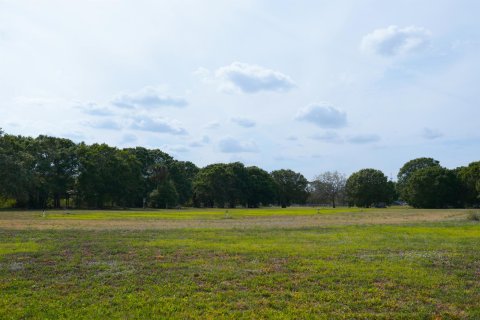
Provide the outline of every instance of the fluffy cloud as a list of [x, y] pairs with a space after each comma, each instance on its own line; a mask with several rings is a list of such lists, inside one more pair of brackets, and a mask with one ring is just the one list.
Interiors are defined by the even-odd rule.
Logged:
[[234, 90], [246, 93], [256, 93], [262, 91], [287, 91], [293, 88], [295, 85], [291, 78], [277, 71], [271, 70], [260, 66], [237, 62], [235, 62], [230, 65], [219, 68], [214, 76], [222, 81], [221, 89], [229, 91]]
[[231, 121], [239, 125], [240, 126], [247, 128], [253, 127], [256, 125], [255, 121], [245, 118], [234, 117], [236, 118], [232, 118]]
[[164, 95], [161, 93], [159, 89], [152, 87], [146, 87], [138, 92], [130, 94], [124, 94], [117, 97], [110, 102], [117, 107], [124, 108], [154, 108], [166, 106], [177, 107], [184, 107], [188, 105], [187, 101], [183, 98], [179, 97], [175, 97]]
[[429, 30], [420, 27], [412, 26], [401, 28], [397, 26], [391, 26], [381, 29], [377, 29], [363, 37], [361, 47], [365, 52], [372, 53], [384, 56], [393, 56], [410, 53], [416, 51], [425, 47], [429, 42], [431, 34]]
[[252, 141], [244, 142], [246, 141], [239, 141], [233, 138], [225, 138], [220, 141], [219, 144], [220, 151], [226, 153], [230, 153], [251, 152], [257, 152], [258, 148], [256, 144]]
[[422, 134], [423, 137], [427, 139], [431, 140], [439, 138], [443, 136], [443, 134], [437, 130], [436, 130], [429, 128], [424, 128]]
[[299, 111], [296, 116], [297, 121], [298, 120], [311, 122], [320, 127], [327, 128], [340, 128], [346, 126], [347, 122], [347, 117], [345, 113], [335, 108], [327, 103], [321, 103], [319, 104], [312, 104], [301, 109]]
[[130, 127], [132, 129], [138, 130], [155, 132], [162, 133], [166, 133], [176, 135], [186, 135], [187, 131], [183, 128], [180, 125], [177, 121], [163, 118], [157, 118], [143, 117], [141, 118], [136, 118], [133, 122]]
[[358, 135], [352, 136], [348, 138], [348, 140], [350, 143], [357, 144], [364, 144], [371, 143], [375, 142], [380, 141], [380, 137], [378, 135], [374, 134], [360, 134]]

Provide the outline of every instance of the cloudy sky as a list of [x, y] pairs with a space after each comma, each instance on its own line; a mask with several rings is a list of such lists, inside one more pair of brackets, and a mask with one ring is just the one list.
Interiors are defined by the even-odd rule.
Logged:
[[8, 133], [33, 136], [48, 134], [88, 143], [103, 142], [120, 147], [141, 146], [161, 149], [181, 160], [189, 160], [201, 166], [216, 162], [240, 161], [269, 170], [288, 168], [302, 172], [308, 179], [326, 170], [338, 170], [347, 174], [371, 166], [394, 178], [405, 161], [422, 156], [434, 157], [445, 166], [452, 168], [480, 159], [480, 19], [480, 1], [407, 1], [266, 1], [182, 0], [176, 1], [112, 0], [44, 1], [0, 0], [0, 127]]

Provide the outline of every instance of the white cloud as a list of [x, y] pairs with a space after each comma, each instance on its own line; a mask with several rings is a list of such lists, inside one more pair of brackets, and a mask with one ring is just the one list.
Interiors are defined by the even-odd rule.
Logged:
[[257, 152], [258, 148], [254, 141], [239, 141], [233, 138], [224, 138], [226, 139], [222, 139], [219, 143], [220, 151], [226, 153], [231, 153], [252, 152]]
[[154, 108], [166, 106], [177, 107], [184, 107], [188, 105], [188, 102], [184, 98], [165, 95], [159, 89], [152, 87], [147, 87], [137, 92], [129, 94], [123, 94], [113, 99], [111, 102], [114, 105], [121, 108]]
[[187, 131], [181, 127], [178, 121], [169, 119], [161, 118], [151, 118], [146, 116], [144, 117], [137, 117], [133, 122], [130, 127], [132, 129], [138, 130], [155, 132], [162, 133], [166, 133], [176, 135], [186, 135]]
[[235, 117], [230, 120], [240, 126], [247, 128], [253, 127], [256, 125], [255, 121], [245, 118]]
[[113, 120], [103, 120], [105, 121], [85, 122], [84, 121], [84, 125], [87, 126], [97, 129], [115, 130], [119, 130], [122, 129], [122, 125], [117, 122]]
[[112, 111], [104, 107], [99, 106], [95, 103], [91, 102], [77, 107], [83, 112], [90, 115], [97, 116], [111, 116], [113, 115]]
[[364, 52], [372, 53], [384, 56], [393, 56], [407, 54], [421, 49], [428, 45], [431, 36], [431, 32], [424, 28], [412, 26], [402, 28], [393, 25], [382, 29], [377, 29], [363, 37], [361, 47]]
[[311, 122], [315, 124], [320, 127], [327, 128], [339, 128], [343, 127], [347, 125], [347, 118], [346, 113], [335, 108], [327, 103], [320, 103], [318, 104], [312, 104], [305, 107], [299, 110], [295, 118], [298, 120]]
[[348, 138], [348, 140], [350, 143], [357, 144], [364, 144], [371, 143], [375, 142], [380, 141], [380, 137], [378, 135], [374, 134], [358, 134], [360, 135], [355, 135]]
[[296, 86], [290, 77], [277, 71], [272, 70], [259, 66], [239, 62], [235, 62], [230, 65], [219, 68], [215, 73], [216, 78], [222, 81], [221, 85], [221, 89], [227, 91], [240, 91], [244, 93], [256, 93], [262, 91], [287, 91]]
[[220, 128], [221, 124], [221, 123], [217, 121], [213, 121], [211, 122], [210, 122], [203, 127], [206, 129], [216, 129]]
[[442, 137], [444, 135], [439, 131], [434, 129], [428, 128], [424, 128], [422, 134], [422, 136], [426, 139], [432, 140], [435, 139]]
[[168, 151], [168, 152], [179, 153], [184, 153], [189, 151], [189, 150], [186, 146], [180, 145], [167, 145], [162, 148]]
[[194, 148], [202, 147], [210, 142], [210, 138], [207, 136], [203, 136], [202, 138], [194, 141], [189, 144], [190, 147], [196, 147]]
[[193, 75], [197, 77], [204, 83], [209, 84], [214, 82], [215, 80], [213, 76], [211, 71], [208, 69], [203, 67], [199, 67], [196, 71], [193, 72]]
[[311, 136], [311, 139], [325, 142], [332, 143], [339, 143], [343, 142], [343, 141], [339, 135], [335, 132], [331, 131], [327, 131], [327, 132], [320, 134], [316, 134]]

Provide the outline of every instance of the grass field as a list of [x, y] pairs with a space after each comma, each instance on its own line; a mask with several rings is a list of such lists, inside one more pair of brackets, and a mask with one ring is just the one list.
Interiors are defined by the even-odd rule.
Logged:
[[40, 319], [147, 318], [237, 318], [412, 319], [480, 319], [480, 223], [468, 220], [465, 210], [363, 209], [322, 209], [310, 208], [231, 210], [94, 211], [48, 212], [44, 218], [39, 211], [0, 212], [0, 319], [36, 318]]

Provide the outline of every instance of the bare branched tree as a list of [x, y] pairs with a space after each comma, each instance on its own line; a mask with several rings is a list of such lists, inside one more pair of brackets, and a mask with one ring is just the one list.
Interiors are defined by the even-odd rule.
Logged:
[[328, 171], [316, 176], [314, 180], [311, 184], [312, 188], [313, 188], [312, 193], [315, 199], [322, 201], [330, 202], [335, 209], [337, 203], [343, 198], [345, 189], [346, 179], [345, 175], [336, 171], [332, 172]]

